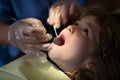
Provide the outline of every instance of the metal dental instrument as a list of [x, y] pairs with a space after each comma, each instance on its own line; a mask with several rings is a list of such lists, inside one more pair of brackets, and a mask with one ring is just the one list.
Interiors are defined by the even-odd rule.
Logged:
[[12, 20], [16, 22], [18, 20], [12, 17], [10, 17]]
[[55, 26], [53, 26], [55, 33], [56, 36], [53, 41], [55, 44], [60, 45], [61, 43], [61, 42], [58, 38], [58, 36]]
[[55, 32], [56, 38], [58, 36], [55, 26], [53, 26]]

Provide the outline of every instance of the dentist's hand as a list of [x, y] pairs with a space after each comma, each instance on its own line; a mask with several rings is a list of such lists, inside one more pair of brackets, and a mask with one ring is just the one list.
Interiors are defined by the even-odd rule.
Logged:
[[57, 27], [55, 28], [60, 28], [61, 25], [68, 25], [72, 24], [77, 20], [79, 19], [80, 15], [80, 7], [78, 3], [74, 1], [71, 2], [66, 0], [67, 1], [64, 0], [60, 0], [62, 1], [59, 1], [52, 5], [49, 11], [49, 16], [47, 20], [47, 22], [51, 25]]
[[50, 46], [50, 44], [45, 44], [43, 43], [51, 39], [51, 35], [47, 34], [46, 35], [46, 30], [40, 20], [32, 18], [27, 18], [25, 19], [19, 20], [14, 23], [10, 26], [9, 33], [9, 40], [11, 44], [18, 48], [25, 53], [30, 54], [34, 54], [41, 55], [40, 52], [41, 54], [41, 50], [48, 50]]

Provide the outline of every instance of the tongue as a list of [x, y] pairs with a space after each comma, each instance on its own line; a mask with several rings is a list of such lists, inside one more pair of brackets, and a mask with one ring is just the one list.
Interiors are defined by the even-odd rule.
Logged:
[[64, 39], [62, 38], [55, 38], [54, 41], [55, 44], [60, 46], [64, 45]]

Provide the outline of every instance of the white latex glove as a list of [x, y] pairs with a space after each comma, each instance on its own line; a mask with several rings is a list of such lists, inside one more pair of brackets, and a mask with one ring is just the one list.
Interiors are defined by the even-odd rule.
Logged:
[[70, 25], [77, 21], [79, 19], [81, 12], [80, 6], [79, 5], [75, 0], [71, 1], [65, 0], [58, 0], [57, 2], [52, 5], [49, 11], [49, 16], [47, 20], [47, 21], [50, 25], [54, 26], [58, 29], [59, 28], [63, 25]]
[[39, 53], [44, 53], [42, 52], [40, 51], [42, 50], [48, 50], [50, 47], [50, 43], [46, 44], [43, 43], [51, 39], [51, 35], [47, 34], [46, 35], [46, 30], [43, 25], [41, 21], [37, 19], [33, 18], [27, 18], [25, 19], [19, 20], [14, 23], [10, 26], [9, 33], [9, 40], [11, 44], [18, 48], [25, 53], [30, 54], [42, 55]]

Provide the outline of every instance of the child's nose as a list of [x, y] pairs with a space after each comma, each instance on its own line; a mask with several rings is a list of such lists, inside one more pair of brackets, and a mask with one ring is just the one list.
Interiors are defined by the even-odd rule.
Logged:
[[75, 30], [73, 25], [69, 25], [67, 28], [70, 33], [74, 33], [74, 29]]

